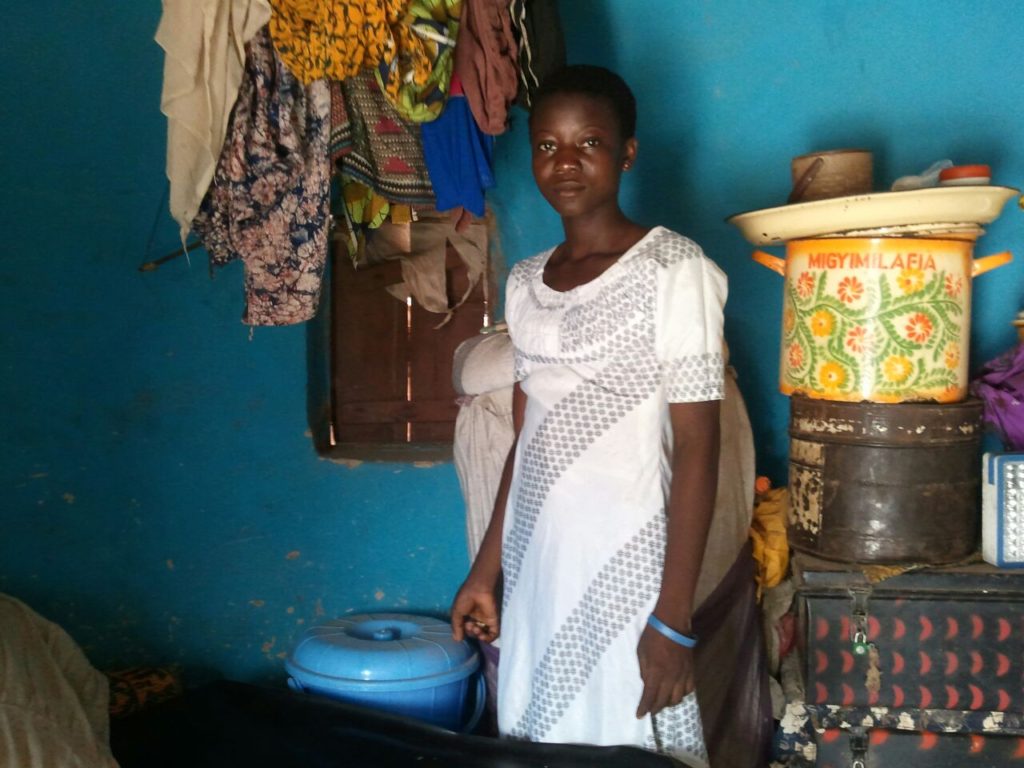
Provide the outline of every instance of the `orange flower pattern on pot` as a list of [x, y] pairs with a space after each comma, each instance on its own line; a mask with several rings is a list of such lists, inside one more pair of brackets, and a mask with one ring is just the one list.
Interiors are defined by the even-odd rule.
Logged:
[[918, 344], [924, 344], [931, 335], [933, 328], [932, 322], [928, 316], [920, 311], [910, 316], [905, 329], [907, 338]]
[[856, 325], [847, 332], [846, 344], [850, 351], [857, 354], [870, 350], [873, 342], [873, 337], [866, 327], [862, 325]]
[[784, 309], [783, 316], [783, 327], [785, 335], [789, 335], [792, 331], [796, 321], [794, 312], [788, 307]]
[[898, 402], [918, 400], [957, 401], [966, 396], [966, 355], [969, 333], [972, 257], [972, 244], [958, 241], [903, 238], [837, 238], [788, 242], [785, 270], [780, 388], [786, 395], [796, 392], [827, 399], [854, 401]]
[[810, 273], [804, 272], [798, 277], [796, 289], [801, 298], [806, 298], [810, 296], [814, 289], [814, 278]]
[[841, 301], [847, 304], [853, 303], [860, 299], [864, 293], [864, 287], [862, 282], [854, 276], [849, 276], [842, 279], [839, 283], [837, 291], [837, 295]]
[[959, 297], [963, 288], [963, 280], [960, 276], [946, 275], [945, 280], [945, 291], [948, 296], [955, 299]]
[[788, 353], [788, 361], [791, 368], [798, 370], [803, 367], [804, 359], [804, 351], [802, 346], [798, 343], [793, 343], [790, 347]]

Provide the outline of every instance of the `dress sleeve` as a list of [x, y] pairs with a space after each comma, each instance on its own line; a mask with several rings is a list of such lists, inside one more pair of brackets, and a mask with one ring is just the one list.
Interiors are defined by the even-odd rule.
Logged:
[[514, 382], [518, 383], [524, 380], [529, 375], [529, 361], [524, 354], [519, 343], [519, 336], [525, 279], [524, 274], [524, 267], [519, 262], [511, 268], [506, 284], [505, 299], [505, 318], [508, 325], [509, 335], [512, 343]]
[[669, 263], [660, 273], [656, 319], [656, 350], [661, 369], [663, 386], [668, 402], [698, 402], [724, 399], [724, 345], [723, 312], [727, 294], [727, 280], [725, 274], [693, 243], [684, 257]]
[[513, 346], [513, 360], [514, 382], [518, 383], [526, 379], [529, 373], [528, 365], [528, 361], [518, 347]]

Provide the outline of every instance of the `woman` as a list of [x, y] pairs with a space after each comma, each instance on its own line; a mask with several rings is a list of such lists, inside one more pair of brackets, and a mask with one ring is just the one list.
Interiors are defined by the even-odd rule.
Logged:
[[649, 229], [627, 218], [618, 203], [621, 174], [630, 170], [637, 155], [634, 96], [620, 77], [600, 67], [573, 66], [551, 76], [538, 92], [530, 119], [533, 173], [540, 192], [561, 217], [566, 239], [557, 247], [515, 265], [507, 282], [506, 317], [515, 351], [514, 442], [507, 461], [491, 522], [470, 572], [451, 606], [454, 638], [503, 639], [498, 704], [499, 729], [504, 735], [541, 741], [640, 745], [702, 764], [707, 758], [694, 690], [692, 617], [695, 591], [715, 499], [719, 443], [719, 406], [724, 384], [722, 312], [726, 297], [726, 277], [693, 242], [660, 226]]

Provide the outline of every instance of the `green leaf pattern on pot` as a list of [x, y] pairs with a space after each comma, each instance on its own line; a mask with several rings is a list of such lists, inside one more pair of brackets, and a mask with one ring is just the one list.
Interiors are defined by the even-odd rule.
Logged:
[[782, 363], [783, 385], [795, 390], [841, 398], [870, 394], [905, 399], [929, 399], [958, 386], [965, 304], [963, 277], [943, 271], [911, 268], [836, 277], [827, 270], [804, 270], [788, 281], [784, 297]]

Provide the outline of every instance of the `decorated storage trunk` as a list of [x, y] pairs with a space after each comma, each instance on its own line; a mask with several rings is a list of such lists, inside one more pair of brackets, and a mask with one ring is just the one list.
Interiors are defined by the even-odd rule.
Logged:
[[1024, 572], [999, 570], [986, 564], [926, 569], [905, 573], [872, 583], [861, 569], [798, 554], [793, 559], [799, 628], [799, 643], [807, 703], [816, 705], [863, 706], [1024, 714]]
[[792, 757], [785, 763], [792, 768], [917, 768], [1003, 768], [1007, 766], [1024, 766], [1024, 716], [1010, 713], [854, 707], [790, 704], [784, 720], [788, 730], [787, 745]]
[[806, 732], [816, 745], [817, 767], [917, 766], [993, 768], [1024, 763], [1024, 572], [1000, 570], [982, 563], [911, 571], [879, 580], [886, 570], [879, 565], [863, 569], [798, 553], [792, 558], [799, 631], [798, 644], [805, 695]]

